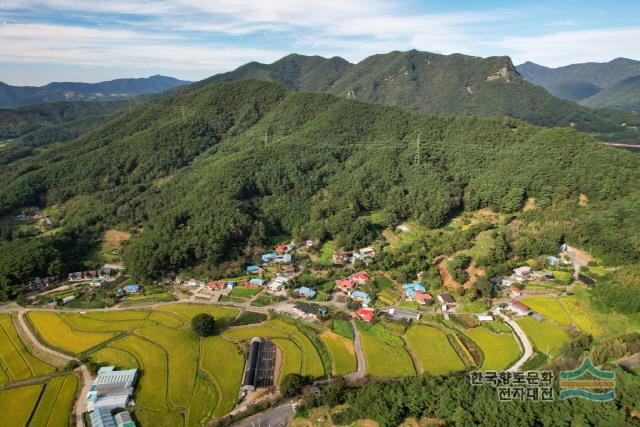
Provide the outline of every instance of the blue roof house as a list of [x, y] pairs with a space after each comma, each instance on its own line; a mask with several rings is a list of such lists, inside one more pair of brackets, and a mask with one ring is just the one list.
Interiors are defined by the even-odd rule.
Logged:
[[251, 265], [246, 268], [246, 271], [250, 273], [258, 271], [261, 269], [260, 266], [256, 265]]
[[554, 266], [558, 265], [560, 264], [560, 260], [558, 257], [552, 256], [547, 256], [546, 259], [547, 264]]
[[261, 260], [264, 262], [270, 262], [276, 259], [277, 259], [278, 255], [274, 253], [268, 253], [261, 256]]
[[302, 287], [294, 289], [294, 293], [304, 296], [308, 298], [312, 298], [316, 296], [316, 291], [307, 287]]
[[265, 281], [261, 279], [257, 279], [255, 278], [248, 281], [252, 284], [261, 286], [263, 285]]
[[350, 296], [351, 298], [357, 300], [363, 300], [363, 301], [371, 299], [370, 298], [368, 294], [368, 293], [361, 291], [355, 291], [350, 294]]
[[135, 294], [141, 291], [141, 286], [138, 284], [130, 284], [132, 285], [127, 285], [122, 288], [125, 293], [130, 294]]

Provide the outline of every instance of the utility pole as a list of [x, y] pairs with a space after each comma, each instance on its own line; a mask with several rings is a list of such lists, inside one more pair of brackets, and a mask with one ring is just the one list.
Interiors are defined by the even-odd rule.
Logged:
[[421, 142], [421, 136], [419, 133], [417, 138], [416, 145], [416, 150], [414, 158], [414, 166], [418, 166], [420, 164], [421, 160], [420, 146]]
[[265, 132], [264, 137], [264, 144], [267, 145], [268, 141], [268, 132]]

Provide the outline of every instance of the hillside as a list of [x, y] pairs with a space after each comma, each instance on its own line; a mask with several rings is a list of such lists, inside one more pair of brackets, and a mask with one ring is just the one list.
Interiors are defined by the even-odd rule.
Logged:
[[54, 82], [41, 87], [21, 86], [13, 86], [0, 82], [0, 108], [11, 108], [23, 105], [36, 104], [63, 101], [81, 101], [122, 99], [134, 95], [148, 94], [162, 92], [184, 84], [189, 83], [174, 78], [156, 75], [148, 78], [139, 78], [119, 79], [97, 83]]
[[0, 164], [4, 164], [23, 157], [31, 155], [35, 149], [54, 143], [68, 141], [76, 138], [81, 134], [104, 123], [114, 114], [123, 110], [127, 107], [127, 103], [123, 101], [97, 102], [63, 102], [25, 106], [12, 109], [0, 109]]
[[640, 122], [637, 118], [626, 113], [613, 110], [593, 110], [556, 98], [541, 88], [531, 84], [520, 76], [508, 57], [479, 58], [457, 54], [451, 55], [442, 55], [412, 50], [407, 52], [395, 51], [387, 54], [373, 55], [352, 66], [339, 58], [306, 57], [299, 55], [290, 55], [272, 64], [249, 63], [232, 72], [214, 76], [199, 83], [195, 87], [214, 82], [222, 82], [253, 78], [277, 82], [293, 90], [328, 92], [343, 97], [401, 107], [407, 111], [451, 115], [474, 115], [491, 116], [502, 115], [520, 118], [530, 123], [547, 127], [575, 127], [582, 131], [615, 133], [623, 130], [620, 124]]
[[[212, 84], [188, 94], [170, 97], [120, 116], [74, 141], [9, 164], [0, 178], [0, 210], [6, 216], [26, 206], [56, 207], [54, 218], [74, 233], [70, 236], [58, 233], [54, 237], [68, 239], [57, 247], [77, 247], [72, 242], [90, 235], [92, 230], [115, 226], [136, 232], [124, 255], [132, 271], [145, 278], [199, 264], [214, 272], [223, 260], [236, 259], [248, 247], [269, 241], [273, 235], [291, 234], [300, 238], [332, 239], [340, 246], [350, 247], [365, 244], [378, 236], [382, 227], [411, 219], [428, 226], [440, 226], [457, 210], [487, 207], [504, 212], [518, 211], [527, 197], [538, 197], [539, 206], [555, 206], [553, 234], [577, 240], [587, 238], [595, 251], [609, 250], [612, 258], [622, 253], [631, 260], [640, 256], [631, 239], [640, 228], [640, 219], [635, 211], [628, 211], [624, 233], [602, 223], [612, 218], [607, 209], [625, 212], [637, 202], [640, 160], [632, 154], [604, 147], [587, 136], [568, 129], [542, 129], [510, 118], [447, 118], [407, 113], [400, 109], [344, 99], [326, 94], [290, 93], [276, 84], [250, 80], [228, 84]], [[12, 235], [12, 252], [23, 243], [33, 239]], [[580, 194], [588, 195], [589, 207], [582, 209], [576, 203]], [[422, 142], [417, 153], [416, 144], [419, 135]], [[376, 222], [369, 216], [376, 211]]]
[[589, 107], [604, 108], [617, 108], [630, 111], [640, 111], [640, 75], [636, 75], [628, 78], [606, 87], [595, 95], [580, 101], [581, 104]]
[[572, 101], [579, 101], [591, 97], [607, 86], [613, 85], [632, 76], [640, 75], [640, 61], [623, 58], [618, 58], [606, 63], [595, 63], [595, 62], [576, 64], [555, 68], [551, 68], [528, 62], [517, 66], [518, 71], [524, 79], [532, 83], [543, 87], [555, 96]]

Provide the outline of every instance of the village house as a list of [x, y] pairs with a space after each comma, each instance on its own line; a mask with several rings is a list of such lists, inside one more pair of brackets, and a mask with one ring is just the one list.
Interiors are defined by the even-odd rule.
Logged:
[[418, 320], [421, 318], [422, 314], [416, 311], [406, 309], [398, 308], [391, 308], [389, 311], [389, 315], [396, 319], [411, 320]]
[[285, 290], [286, 286], [286, 285], [290, 280], [290, 278], [281, 275], [277, 275], [267, 286], [268, 290], [272, 292], [281, 292]]
[[91, 280], [99, 276], [97, 271], [82, 271], [80, 272], [69, 273], [68, 278], [69, 281], [76, 281]]
[[135, 384], [138, 377], [138, 373], [137, 369], [124, 370], [116, 371], [114, 365], [100, 368], [95, 379], [86, 396], [87, 409], [91, 411], [102, 408], [104, 409], [125, 408], [130, 404]]
[[193, 279], [192, 277], [187, 283], [188, 286], [197, 288], [202, 287], [206, 285], [206, 282], [203, 280]]
[[348, 293], [353, 290], [356, 286], [356, 283], [350, 278], [346, 279], [339, 280], [337, 286], [342, 292]]
[[262, 274], [264, 273], [264, 269], [257, 265], [251, 265], [246, 267], [246, 270], [248, 274]]
[[316, 291], [307, 287], [300, 287], [293, 290], [294, 294], [311, 299], [315, 297], [316, 295]]
[[360, 309], [353, 313], [352, 312], [352, 317], [356, 318], [360, 318], [362, 320], [366, 322], [370, 322], [374, 319], [375, 315], [375, 310], [370, 308], [360, 308]]
[[128, 295], [132, 295], [139, 294], [143, 292], [143, 288], [138, 284], [129, 284], [131, 285], [127, 285], [122, 288], [121, 287], [122, 292]]
[[296, 248], [292, 245], [280, 244], [282, 245], [278, 245], [275, 249], [275, 252], [278, 254], [284, 254], [288, 253], [294, 249]]
[[252, 287], [256, 287], [264, 285], [265, 281], [261, 279], [253, 278], [246, 282], [245, 282], [244, 286]]
[[312, 240], [307, 240], [304, 242], [304, 246], [309, 249], [314, 247], [315, 245], [314, 241]]
[[43, 289], [49, 289], [57, 287], [60, 283], [57, 277], [53, 276], [48, 277], [42, 277], [44, 278], [37, 277], [26, 284], [25, 289], [27, 291], [39, 291]]
[[314, 319], [317, 319], [318, 316], [323, 316], [328, 313], [328, 309], [325, 307], [316, 305], [304, 304], [297, 304], [294, 306], [294, 310], [301, 313], [301, 314]]
[[352, 256], [353, 255], [349, 252], [337, 252], [332, 256], [332, 261], [334, 264], [343, 265], [347, 263], [351, 262]]
[[523, 266], [521, 267], [515, 268], [513, 271], [514, 275], [513, 276], [517, 281], [522, 282], [528, 279], [532, 273], [532, 268], [528, 266]]
[[216, 291], [220, 291], [224, 289], [226, 287], [226, 283], [223, 281], [211, 281], [207, 282], [206, 286], [209, 290]]
[[352, 275], [351, 278], [356, 284], [361, 285], [365, 284], [369, 279], [369, 276], [364, 272], [359, 272]]
[[437, 296], [437, 300], [442, 304], [451, 304], [455, 303], [455, 299], [449, 294], [438, 294]]
[[64, 305], [65, 305], [71, 302], [76, 299], [76, 296], [74, 295], [70, 295], [63, 298], [62, 297], [61, 304]]
[[547, 256], [546, 259], [546, 263], [551, 266], [555, 266], [560, 265], [561, 262], [560, 258], [559, 258], [555, 256]]
[[476, 316], [479, 321], [492, 321], [494, 320], [492, 315], [488, 314], [479, 314]]
[[551, 272], [547, 271], [534, 271], [533, 274], [534, 277], [548, 281], [554, 280], [555, 276]]
[[522, 316], [527, 315], [532, 311], [529, 307], [522, 303], [516, 300], [511, 300], [508, 306], [508, 309], [518, 315]]

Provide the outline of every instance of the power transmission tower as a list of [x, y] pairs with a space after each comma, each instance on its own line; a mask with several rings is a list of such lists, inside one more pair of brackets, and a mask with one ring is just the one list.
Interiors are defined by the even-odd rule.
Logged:
[[416, 145], [416, 151], [414, 157], [414, 166], [418, 166], [420, 164], [421, 160], [420, 143], [421, 145], [421, 136], [419, 133], [417, 138]]

